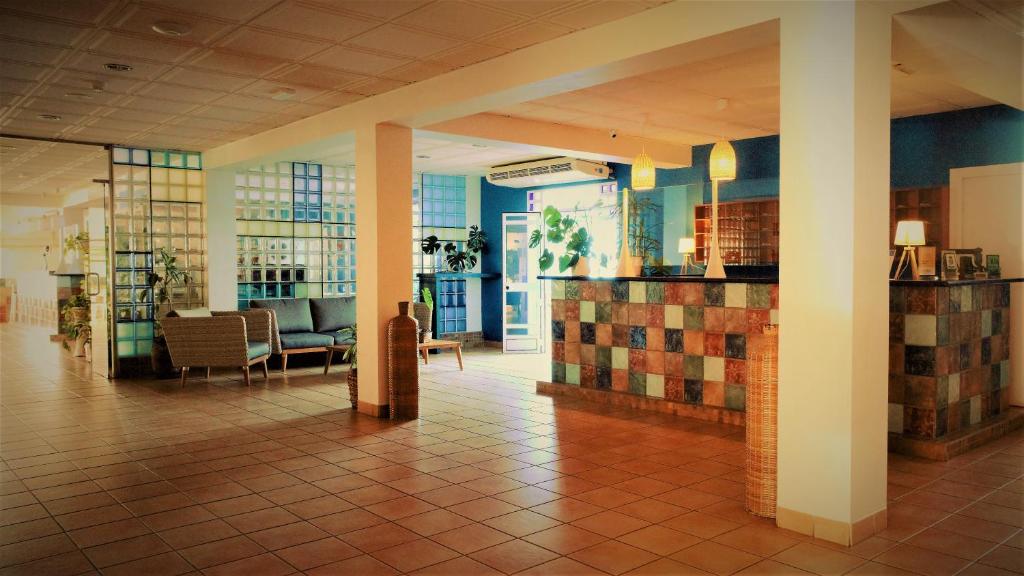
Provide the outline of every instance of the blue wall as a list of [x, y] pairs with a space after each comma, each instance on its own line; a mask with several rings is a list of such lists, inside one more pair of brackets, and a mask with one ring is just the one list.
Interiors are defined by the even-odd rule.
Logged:
[[[508, 212], [524, 212], [527, 208], [527, 189], [522, 189], [496, 186], [489, 183], [485, 178], [481, 178], [480, 212], [481, 218], [481, 227], [488, 235], [488, 247], [481, 260], [481, 272], [502, 274], [502, 260], [504, 252], [502, 233], [502, 214]], [[502, 341], [502, 293], [503, 279], [482, 280], [481, 291], [481, 318], [484, 340]]]
[[[891, 126], [891, 187], [896, 188], [947, 185], [951, 168], [1019, 162], [1024, 161], [1024, 112], [1007, 106], [997, 105], [893, 120]], [[737, 180], [720, 185], [721, 201], [779, 196], [779, 135], [732, 141], [737, 155]], [[501, 213], [507, 211], [524, 211], [526, 207], [526, 190], [492, 186], [484, 179], [481, 186], [481, 225], [490, 235], [491, 252], [483, 258], [483, 271], [501, 273]], [[661, 187], [698, 184], [703, 186], [704, 202], [710, 202], [708, 167], [711, 145], [693, 147], [693, 164], [689, 168], [657, 170], [658, 189], [646, 193], [657, 205], [663, 205], [665, 192]], [[501, 340], [501, 281], [487, 281], [483, 287], [483, 327], [485, 339]], [[612, 163], [613, 175], [620, 189], [630, 186], [631, 165]], [[660, 226], [661, 214], [643, 215], [651, 219], [650, 226]]]

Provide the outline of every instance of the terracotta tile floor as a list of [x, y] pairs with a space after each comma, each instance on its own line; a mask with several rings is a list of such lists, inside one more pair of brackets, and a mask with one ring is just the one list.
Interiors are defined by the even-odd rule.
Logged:
[[743, 436], [738, 428], [535, 395], [527, 358], [469, 351], [466, 372], [458, 372], [451, 356], [440, 356], [422, 370], [421, 420], [396, 424], [351, 413], [341, 366], [324, 378], [316, 367], [275, 374], [247, 390], [233, 372], [216, 373], [211, 382], [196, 377], [183, 390], [173, 381], [108, 381], [90, 376], [86, 364], [71, 359], [38, 330], [4, 324], [0, 330], [1, 421], [0, 574], [247, 574], [539, 574], [1005, 574], [1024, 571], [1024, 435], [1019, 433], [945, 464], [891, 457], [889, 529], [847, 550], [779, 529], [742, 511]]

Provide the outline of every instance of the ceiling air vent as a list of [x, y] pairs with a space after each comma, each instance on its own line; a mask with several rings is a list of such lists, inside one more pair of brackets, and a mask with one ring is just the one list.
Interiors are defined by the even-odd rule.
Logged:
[[599, 163], [563, 157], [554, 158], [495, 167], [491, 168], [487, 175], [488, 182], [498, 185], [518, 188], [543, 186], [551, 184], [608, 179], [610, 175], [610, 171], [607, 165]]

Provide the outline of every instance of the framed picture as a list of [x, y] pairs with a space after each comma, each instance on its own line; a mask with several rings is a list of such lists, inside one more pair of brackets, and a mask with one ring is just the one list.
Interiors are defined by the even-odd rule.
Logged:
[[997, 278], [1001, 276], [1000, 260], [1000, 256], [995, 254], [988, 254], [986, 257], [986, 267], [989, 277]]
[[959, 279], [959, 269], [956, 251], [950, 250], [944, 250], [941, 252], [942, 274], [942, 278], [945, 280], [955, 280]]
[[918, 274], [920, 278], [933, 278], [937, 275], [936, 268], [936, 248], [933, 246], [922, 246], [918, 248]]
[[957, 256], [958, 266], [961, 277], [965, 279], [973, 278], [977, 269], [976, 266], [975, 256], [972, 254], [968, 254], [958, 253]]

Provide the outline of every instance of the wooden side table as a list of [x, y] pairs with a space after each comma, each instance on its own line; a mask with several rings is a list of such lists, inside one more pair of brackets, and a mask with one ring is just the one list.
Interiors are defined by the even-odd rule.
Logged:
[[435, 340], [430, 341], [418, 344], [418, 348], [425, 364], [429, 364], [429, 350], [436, 350], [454, 349], [458, 362], [460, 370], [464, 370], [461, 346], [461, 342], [456, 341], [440, 340]]
[[352, 346], [348, 344], [337, 344], [335, 345], [329, 345], [325, 347], [327, 351], [324, 372], [325, 376], [327, 374], [331, 365], [333, 356], [335, 352], [343, 353]]

